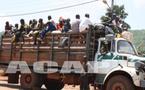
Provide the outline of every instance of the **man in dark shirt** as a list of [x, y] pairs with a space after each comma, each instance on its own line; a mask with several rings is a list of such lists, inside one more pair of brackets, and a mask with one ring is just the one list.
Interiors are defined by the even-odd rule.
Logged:
[[43, 39], [47, 32], [51, 32], [55, 30], [56, 30], [55, 24], [54, 21], [53, 21], [51, 16], [48, 16], [48, 21], [45, 25], [45, 27], [40, 33], [40, 38]]
[[5, 27], [5, 35], [10, 35], [11, 31], [12, 31], [12, 27], [7, 20]]

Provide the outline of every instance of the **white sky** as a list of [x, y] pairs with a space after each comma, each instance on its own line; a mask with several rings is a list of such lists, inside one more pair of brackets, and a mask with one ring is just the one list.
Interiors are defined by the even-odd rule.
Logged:
[[[100, 21], [100, 17], [105, 14], [107, 6], [102, 3], [102, 0], [98, 0], [98, 1], [84, 5], [66, 9], [62, 10], [54, 11], [38, 14], [22, 16], [12, 17], [0, 17], [0, 31], [4, 30], [4, 26], [6, 21], [8, 21], [12, 24], [19, 23], [19, 20], [22, 18], [26, 19], [27, 24], [30, 19], [36, 19], [43, 18], [46, 23], [47, 19], [47, 16], [50, 14], [57, 23], [58, 18], [61, 16], [65, 18], [71, 18], [72, 22], [73, 21], [76, 14], [80, 14], [82, 19], [83, 19], [85, 13], [89, 13], [91, 17], [91, 20], [95, 23], [99, 23]], [[0, 0], [0, 16], [10, 15], [13, 14], [26, 13], [35, 12], [39, 11], [52, 9], [62, 7], [76, 4], [84, 2], [93, 1], [91, 0]], [[132, 29], [145, 29], [145, 23], [144, 25], [145, 19], [145, 11], [144, 13], [145, 5], [145, 0], [114, 0], [116, 5], [125, 5], [125, 8], [129, 15], [126, 20], [130, 25], [131, 25]], [[111, 0], [107, 0], [110, 6], [110, 4]]]

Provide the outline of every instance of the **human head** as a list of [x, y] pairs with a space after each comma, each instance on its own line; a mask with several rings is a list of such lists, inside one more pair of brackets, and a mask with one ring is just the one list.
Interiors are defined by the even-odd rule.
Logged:
[[25, 24], [25, 23], [24, 19], [21, 19], [20, 22], [21, 24]]
[[124, 31], [128, 31], [128, 26], [126, 25], [122, 25], [123, 32]]
[[113, 13], [112, 15], [113, 17], [117, 17], [116, 13]]
[[69, 22], [70, 22], [70, 18], [67, 18], [66, 21]]
[[37, 20], [35, 19], [33, 19], [33, 24], [37, 24]]
[[9, 22], [7, 20], [5, 24], [8, 25], [9, 25]]
[[89, 14], [85, 14], [85, 17], [88, 18], [90, 17]]
[[49, 20], [53, 19], [52, 18], [49, 14], [48, 19]]
[[76, 19], [80, 19], [80, 15], [78, 13], [76, 16]]
[[65, 19], [64, 21], [63, 17], [60, 17], [59, 19], [59, 23], [64, 23]]
[[39, 23], [42, 23], [43, 21], [43, 19], [41, 17], [39, 20]]
[[15, 24], [15, 27], [18, 28], [20, 26], [17, 24]]
[[29, 23], [30, 26], [32, 24], [32, 20], [30, 20]]

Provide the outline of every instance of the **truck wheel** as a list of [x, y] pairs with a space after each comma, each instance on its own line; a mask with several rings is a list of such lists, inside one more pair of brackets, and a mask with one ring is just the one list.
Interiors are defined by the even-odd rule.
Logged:
[[60, 90], [64, 87], [64, 83], [60, 80], [47, 79], [45, 82], [45, 86], [47, 89], [48, 90]]
[[42, 79], [43, 75], [40, 75], [33, 73], [29, 74], [22, 74], [20, 79], [20, 83], [21, 87], [25, 90], [33, 90], [35, 87], [35, 90], [40, 90], [41, 87], [44, 82], [44, 81], [43, 77]]
[[107, 83], [105, 88], [107, 88], [104, 90], [135, 90], [135, 86], [133, 84], [131, 80], [124, 76], [120, 75], [116, 76], [115, 76], [109, 79], [109, 81]]

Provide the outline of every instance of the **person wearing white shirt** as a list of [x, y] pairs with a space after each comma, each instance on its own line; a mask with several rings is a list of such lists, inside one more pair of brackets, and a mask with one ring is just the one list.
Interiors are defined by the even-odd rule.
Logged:
[[72, 21], [71, 28], [73, 33], [78, 33], [79, 31], [79, 27], [81, 20], [80, 19], [80, 15], [77, 14], [76, 17], [76, 19], [73, 23]]
[[85, 18], [80, 24], [80, 28], [79, 26], [80, 32], [83, 32], [89, 29], [89, 25], [92, 25], [92, 23], [89, 18], [90, 18], [89, 14], [85, 14]]

